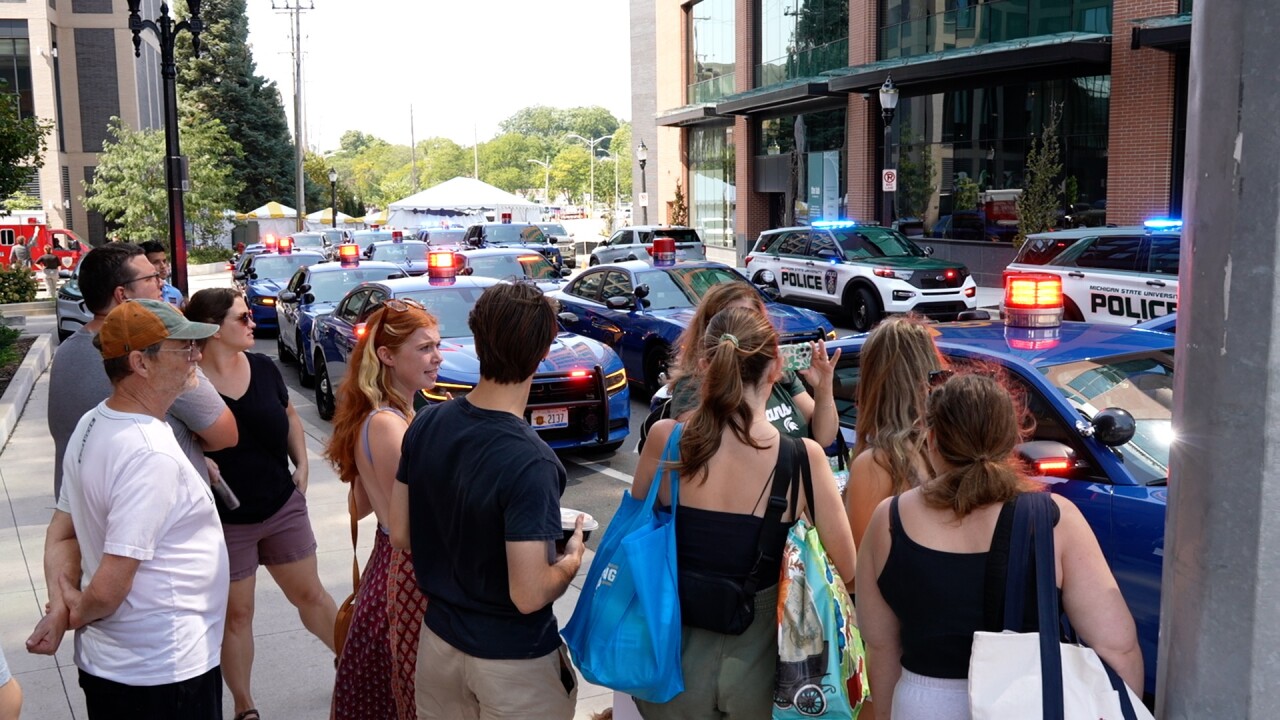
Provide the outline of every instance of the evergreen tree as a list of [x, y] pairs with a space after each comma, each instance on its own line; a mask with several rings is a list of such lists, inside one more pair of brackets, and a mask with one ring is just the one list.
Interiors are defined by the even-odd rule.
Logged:
[[[200, 11], [206, 28], [201, 35], [200, 59], [193, 59], [189, 34], [180, 34], [177, 54], [179, 94], [185, 104], [221, 121], [226, 132], [243, 150], [243, 154], [224, 157], [242, 188], [232, 201], [236, 210], [247, 211], [274, 200], [296, 208], [295, 188], [294, 147], [278, 88], [257, 73], [248, 42], [248, 25], [245, 0], [205, 0]], [[307, 182], [307, 196], [317, 199], [327, 195], [327, 188]]]
[[1023, 192], [1017, 199], [1019, 222], [1018, 233], [1012, 243], [1020, 248], [1028, 235], [1053, 229], [1059, 206], [1059, 176], [1063, 168], [1061, 160], [1058, 128], [1062, 115], [1062, 106], [1058, 103], [1050, 103], [1049, 116], [1043, 128], [1039, 139], [1032, 138], [1026, 161], [1026, 178]]
[[688, 224], [688, 210], [686, 200], [683, 191], [681, 179], [677, 178], [674, 196], [671, 206], [671, 213], [667, 224], [674, 226], [684, 226]]

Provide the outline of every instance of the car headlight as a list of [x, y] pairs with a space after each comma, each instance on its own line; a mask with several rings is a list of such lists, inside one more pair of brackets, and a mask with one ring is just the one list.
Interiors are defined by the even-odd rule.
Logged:
[[607, 393], [611, 396], [615, 395], [625, 387], [627, 382], [625, 369], [620, 369], [606, 375], [605, 380]]
[[458, 383], [438, 382], [433, 388], [427, 389], [423, 389], [423, 395], [429, 400], [435, 402], [443, 402], [447, 400], [451, 397], [456, 399], [465, 395], [474, 388], [474, 385]]

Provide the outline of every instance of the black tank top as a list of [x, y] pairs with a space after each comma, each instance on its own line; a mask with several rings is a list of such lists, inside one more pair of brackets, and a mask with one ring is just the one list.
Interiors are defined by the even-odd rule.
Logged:
[[[877, 582], [880, 592], [899, 620], [903, 668], [918, 674], [936, 678], [967, 679], [974, 631], [1000, 631], [984, 619], [988, 553], [953, 553], [928, 548], [914, 542], [906, 533], [899, 513], [898, 496], [891, 500], [890, 523], [891, 547]], [[1034, 577], [1029, 577], [1028, 621], [1023, 632], [1036, 631]], [[1011, 521], [1013, 505], [1010, 501], [1002, 510], [1002, 522]], [[997, 603], [1003, 607], [1002, 596]]]

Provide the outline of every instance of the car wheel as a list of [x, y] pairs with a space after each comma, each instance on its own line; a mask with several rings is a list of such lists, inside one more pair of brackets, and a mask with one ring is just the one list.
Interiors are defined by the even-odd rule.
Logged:
[[307, 368], [302, 350], [304, 346], [300, 333], [296, 339], [298, 351], [298, 357], [299, 381], [302, 387], [307, 388], [312, 387], [315, 381], [315, 377]]
[[870, 289], [859, 285], [851, 290], [846, 304], [852, 329], [860, 333], [869, 331], [880, 319], [881, 315], [878, 303]]
[[294, 359], [293, 355], [288, 349], [283, 342], [282, 335], [278, 333], [277, 336], [277, 352], [278, 358], [281, 363], [287, 363]]
[[335, 412], [336, 404], [330, 379], [323, 358], [316, 356], [316, 375], [314, 384], [316, 404], [318, 413], [323, 420], [331, 420]]
[[668, 370], [670, 349], [664, 343], [653, 346], [646, 352], [644, 362], [644, 386], [647, 394], [651, 396], [662, 386], [662, 377]]
[[758, 286], [771, 288], [776, 291], [778, 291], [779, 287], [775, 277], [770, 271], [767, 276], [769, 276], [766, 280], [766, 271], [759, 271], [754, 277], [752, 283]]
[[1076, 304], [1068, 297], [1064, 297], [1063, 319], [1067, 321], [1072, 321], [1081, 322], [1084, 320], [1083, 315]]
[[594, 255], [592, 255], [589, 260], [589, 266], [593, 267], [599, 265], [600, 263], [599, 259]]

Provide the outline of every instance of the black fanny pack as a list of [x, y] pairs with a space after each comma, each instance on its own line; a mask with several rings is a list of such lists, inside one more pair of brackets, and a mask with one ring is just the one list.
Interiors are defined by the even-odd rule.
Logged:
[[769, 498], [758, 539], [756, 559], [750, 573], [741, 581], [721, 575], [702, 573], [682, 568], [678, 569], [678, 586], [681, 608], [681, 620], [684, 625], [728, 635], [741, 635], [753, 622], [755, 615], [755, 594], [760, 585], [760, 573], [764, 567], [773, 567], [781, 550], [783, 529], [779, 521], [788, 504], [787, 491], [799, 465], [798, 459], [804, 457], [802, 441], [783, 435], [780, 439], [778, 458], [773, 474]]

